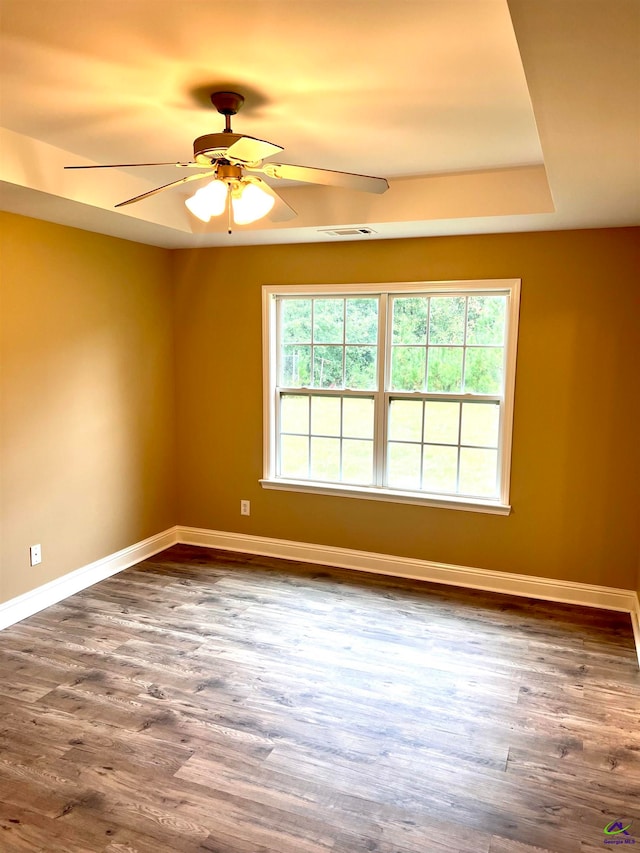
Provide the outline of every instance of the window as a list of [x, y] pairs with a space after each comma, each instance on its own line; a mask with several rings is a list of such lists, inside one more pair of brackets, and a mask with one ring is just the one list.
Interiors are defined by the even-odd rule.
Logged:
[[435, 283], [342, 286], [264, 287], [265, 459], [263, 486], [503, 513], [509, 512], [509, 480], [519, 289], [518, 279]]

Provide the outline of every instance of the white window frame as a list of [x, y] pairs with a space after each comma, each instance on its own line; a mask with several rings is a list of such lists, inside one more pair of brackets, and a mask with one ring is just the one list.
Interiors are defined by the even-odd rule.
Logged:
[[[264, 285], [262, 289], [263, 357], [263, 478], [259, 481], [263, 488], [375, 500], [506, 515], [511, 511], [509, 499], [520, 289], [521, 279], [476, 280], [302, 285]], [[504, 355], [504, 395], [497, 395], [501, 409], [498, 449], [498, 474], [500, 493], [498, 499], [485, 499], [393, 489], [381, 486], [369, 487], [330, 482], [285, 479], [276, 475], [277, 409], [277, 357], [276, 322], [277, 300], [278, 296], [320, 296], [340, 298], [371, 295], [433, 295], [474, 292], [486, 295], [499, 294], [507, 296]], [[366, 394], [378, 395], [386, 404], [377, 406], [378, 419], [374, 454], [378, 457], [384, 452], [388, 397], [404, 396], [388, 390], [389, 317], [379, 314], [379, 347], [380, 375], [385, 377], [384, 386]], [[479, 399], [474, 393], [454, 396], [461, 401]]]

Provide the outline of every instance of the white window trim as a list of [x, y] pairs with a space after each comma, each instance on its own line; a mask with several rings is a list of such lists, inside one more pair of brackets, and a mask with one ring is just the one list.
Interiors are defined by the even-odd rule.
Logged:
[[[263, 488], [269, 489], [365, 499], [503, 515], [508, 515], [512, 509], [509, 500], [519, 310], [521, 279], [491, 279], [487, 280], [432, 281], [307, 285], [263, 285], [262, 290], [263, 382], [263, 477], [259, 482]], [[369, 294], [420, 292], [439, 293], [458, 292], [466, 290], [477, 290], [485, 293], [495, 291], [509, 294], [506, 322], [505, 375], [503, 413], [501, 427], [499, 465], [501, 485], [501, 496], [495, 500], [403, 491], [377, 487], [373, 488], [341, 484], [284, 479], [275, 477], [276, 451], [276, 389], [277, 341], [273, 331], [276, 327], [276, 296]]]

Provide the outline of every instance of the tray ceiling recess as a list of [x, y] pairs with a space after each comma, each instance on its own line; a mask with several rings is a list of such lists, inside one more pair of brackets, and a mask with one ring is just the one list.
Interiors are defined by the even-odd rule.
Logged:
[[[562, 0], [405, 0], [401, 15], [389, 16], [387, 0], [309, 0], [295, 5], [285, 0], [243, 0], [241, 36], [217, 39], [212, 54], [210, 33], [236, 33], [239, 3], [163, 2], [161, 15], [152, 0], [87, 2], [83, 0], [3, 0], [3, 24], [0, 32], [1, 110], [0, 206], [5, 210], [169, 248], [328, 241], [330, 231], [350, 240], [638, 224], [640, 220], [640, 173], [636, 148], [640, 122], [639, 64], [636, 37], [640, 23], [640, 5], [634, 0]], [[232, 190], [254, 186], [268, 196], [271, 208], [264, 217], [246, 224], [233, 223], [233, 199], [227, 195], [224, 213], [201, 222], [184, 203], [215, 178]], [[203, 103], [202, 93], [230, 92], [233, 100], [212, 105]], [[337, 172], [353, 176], [334, 185], [323, 183]], [[173, 163], [135, 169], [134, 163]]]

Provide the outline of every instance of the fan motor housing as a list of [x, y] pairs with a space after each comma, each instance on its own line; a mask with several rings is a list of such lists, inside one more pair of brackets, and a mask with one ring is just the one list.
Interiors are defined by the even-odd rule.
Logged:
[[229, 147], [244, 136], [243, 135], [231, 132], [219, 132], [221, 133], [208, 134], [200, 137], [195, 140], [193, 144], [194, 150], [194, 161], [202, 165], [207, 166], [216, 160], [224, 158]]

